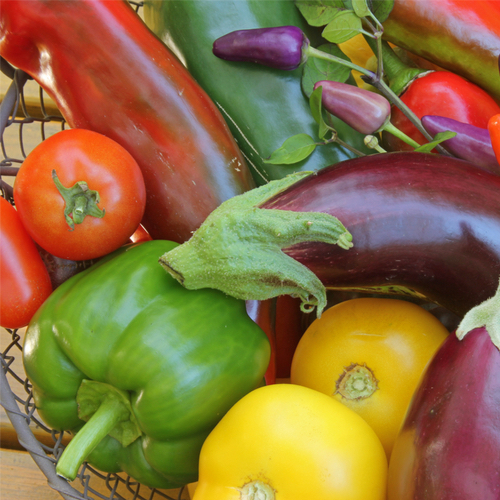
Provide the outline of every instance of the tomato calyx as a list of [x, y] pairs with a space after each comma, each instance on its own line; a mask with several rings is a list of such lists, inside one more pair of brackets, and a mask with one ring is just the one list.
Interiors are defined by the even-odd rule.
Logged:
[[378, 381], [373, 372], [366, 364], [360, 365], [356, 363], [353, 363], [345, 368], [336, 383], [336, 389], [335, 394], [339, 394], [344, 398], [350, 400], [361, 400], [370, 397], [378, 388]]
[[52, 178], [58, 190], [65, 202], [64, 216], [70, 230], [74, 230], [75, 224], [81, 224], [87, 215], [99, 218], [103, 218], [105, 214], [105, 210], [101, 209], [97, 206], [100, 201], [100, 196], [97, 190], [90, 190], [86, 181], [78, 181], [71, 187], [65, 187], [59, 179], [55, 170], [52, 170]]
[[244, 487], [240, 489], [240, 500], [275, 500], [275, 491], [270, 485], [259, 480], [254, 480], [242, 486]]

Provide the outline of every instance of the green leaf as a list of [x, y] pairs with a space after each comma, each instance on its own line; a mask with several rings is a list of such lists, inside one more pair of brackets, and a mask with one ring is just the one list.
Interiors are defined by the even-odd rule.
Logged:
[[370, 16], [371, 12], [367, 3], [367, 0], [352, 0], [352, 7], [355, 13], [358, 17], [363, 17]]
[[432, 141], [421, 146], [415, 149], [415, 151], [420, 152], [428, 152], [432, 151], [435, 147], [437, 145], [444, 141], [445, 141], [454, 137], [457, 135], [456, 132], [449, 131], [445, 131], [437, 134]]
[[311, 26], [325, 26], [331, 21], [340, 10], [344, 10], [345, 8], [342, 0], [295, 0], [295, 4], [302, 15]]
[[328, 132], [330, 128], [326, 123], [323, 117], [322, 96], [322, 87], [318, 87], [317, 89], [313, 91], [310, 97], [309, 102], [312, 114], [314, 119], [317, 123], [319, 127], [318, 131], [318, 135], [320, 139], [324, 138]]
[[338, 13], [328, 24], [323, 30], [322, 35], [329, 42], [338, 44], [346, 41], [362, 31], [362, 20], [351, 10], [346, 10]]
[[264, 160], [265, 163], [274, 164], [293, 164], [301, 161], [309, 156], [313, 152], [316, 147], [315, 141], [307, 134], [301, 133], [288, 138], [283, 144], [283, 145], [272, 153], [269, 158]]
[[375, 18], [381, 23], [385, 22], [389, 16], [394, 6], [394, 0], [369, 0], [369, 6], [372, 13]]
[[[347, 81], [351, 73], [350, 68], [341, 64], [335, 62], [322, 60], [316, 57], [310, 57], [305, 64], [302, 79], [302, 88], [306, 96], [309, 98], [313, 91], [316, 82], [322, 80], [330, 80], [343, 83]], [[318, 47], [319, 50], [343, 59], [349, 61], [349, 59], [340, 49], [336, 44], [323, 44]]]

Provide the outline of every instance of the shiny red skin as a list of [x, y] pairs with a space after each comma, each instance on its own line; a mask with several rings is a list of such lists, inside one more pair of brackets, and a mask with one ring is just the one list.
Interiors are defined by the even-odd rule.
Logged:
[[500, 52], [500, 3], [496, 0], [445, 0], [433, 1], [411, 0], [396, 0], [388, 18], [384, 23], [384, 39], [447, 70], [460, 75], [475, 83], [496, 98], [500, 100], [500, 80], [498, 76], [498, 56]]
[[276, 383], [277, 371], [277, 355], [276, 328], [276, 299], [262, 300], [264, 301], [250, 300], [246, 301], [246, 310], [248, 315], [265, 333], [270, 343], [271, 351], [269, 364], [264, 377], [265, 384], [270, 385]]
[[147, 189], [147, 201], [143, 225], [153, 238], [184, 242], [220, 203], [253, 187], [253, 180], [243, 157], [219, 109], [191, 76], [179, 60], [146, 26], [126, 1], [88, 0], [71, 1], [45, 0], [11, 0], [3, 3], [0, 12], [0, 55], [13, 65], [25, 71], [37, 81], [55, 101], [70, 127], [89, 129], [110, 137], [127, 149], [141, 167]]
[[428, 366], [411, 403], [401, 431], [395, 443], [390, 462], [388, 482], [388, 500], [498, 500], [500, 496], [500, 351], [493, 344], [485, 328], [481, 327], [468, 333], [461, 342], [453, 333], [445, 341]]
[[405, 287], [417, 292], [423, 300], [441, 305], [459, 316], [495, 293], [500, 273], [500, 178], [463, 160], [427, 153], [397, 153], [372, 155], [346, 161], [320, 171], [302, 180], [265, 203], [261, 207], [297, 211], [316, 211], [329, 213], [339, 218], [353, 236], [353, 247], [349, 250], [323, 243], [302, 243], [285, 249], [285, 253], [310, 268], [329, 289], [342, 288], [367, 291], [382, 287], [381, 293], [400, 292], [399, 287]]
[[[434, 71], [423, 75], [412, 82], [406, 90], [401, 94], [400, 98], [416, 115], [420, 119], [426, 115], [438, 115], [482, 128], [487, 128], [487, 124], [490, 117], [500, 112], [500, 107], [494, 99], [485, 91], [476, 85], [453, 73], [446, 71]], [[428, 142], [401, 111], [393, 106], [391, 117], [392, 124], [420, 144]], [[384, 144], [389, 151], [409, 151], [415, 149], [389, 133], [384, 133]]]
[[0, 325], [5, 328], [21, 328], [27, 326], [33, 315], [52, 292], [52, 286], [50, 277], [35, 244], [24, 227], [18, 214], [14, 207], [2, 197], [0, 198]]

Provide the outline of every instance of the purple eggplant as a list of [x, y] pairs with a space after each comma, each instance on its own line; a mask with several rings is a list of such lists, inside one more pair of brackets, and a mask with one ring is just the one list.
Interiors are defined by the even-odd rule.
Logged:
[[495, 296], [467, 313], [456, 332], [446, 339], [428, 366], [410, 404], [405, 420], [395, 443], [390, 461], [388, 481], [388, 500], [500, 500], [500, 347], [500, 287]]
[[374, 92], [351, 85], [339, 82], [326, 80], [318, 81], [314, 86], [314, 90], [322, 86], [322, 104], [327, 111], [340, 119], [362, 134], [374, 134], [385, 126], [390, 119], [391, 111], [391, 105], [389, 101], [381, 95]]
[[458, 157], [469, 161], [496, 174], [500, 174], [500, 167], [493, 150], [488, 130], [455, 120], [450, 118], [433, 115], [426, 115], [421, 118], [422, 126], [433, 136], [440, 132], [449, 131], [456, 132], [456, 136], [443, 142], [441, 145], [451, 153]]
[[275, 27], [251, 29], [234, 31], [219, 38], [213, 43], [213, 54], [224, 60], [234, 61], [251, 62], [283, 70], [294, 70], [305, 62], [306, 50], [310, 42], [300, 28], [293, 26]]
[[[186, 243], [175, 249], [176, 259], [166, 258], [161, 264], [187, 288], [224, 287], [226, 293], [241, 298], [257, 300], [272, 297], [254, 294], [250, 298], [242, 287], [254, 282], [256, 290], [263, 285], [276, 295], [295, 293], [297, 281], [290, 279], [289, 270], [295, 273], [294, 261], [315, 275], [326, 289], [388, 294], [406, 294], [439, 305], [461, 317], [474, 306], [491, 296], [497, 288], [496, 276], [500, 276], [500, 177], [461, 159], [428, 153], [396, 152], [376, 154], [345, 161], [303, 177], [268, 197], [260, 195], [271, 183], [249, 192], [244, 211], [237, 212], [238, 196], [229, 201], [218, 229], [212, 216], [203, 225], [207, 233], [195, 238], [198, 232]], [[349, 235], [336, 223], [337, 245], [305, 238], [322, 226], [310, 218], [317, 212], [337, 217]], [[270, 251], [271, 242], [278, 243], [287, 259], [274, 260], [277, 255]], [[245, 267], [239, 277], [226, 286], [227, 276], [238, 277], [238, 267], [242, 263]], [[267, 272], [265, 278], [259, 273], [258, 266]], [[243, 239], [237, 232], [245, 230]], [[303, 231], [292, 232], [297, 227]]]
[[354, 247], [347, 251], [340, 251], [335, 247], [319, 243], [303, 243], [285, 249], [285, 253], [312, 270], [327, 288], [407, 293], [442, 306], [460, 316], [490, 296], [496, 289], [496, 276], [500, 276], [500, 176], [489, 173], [464, 160], [427, 153], [402, 152], [372, 155], [345, 161], [303, 180], [264, 204], [261, 208], [326, 212], [339, 218], [352, 235]]

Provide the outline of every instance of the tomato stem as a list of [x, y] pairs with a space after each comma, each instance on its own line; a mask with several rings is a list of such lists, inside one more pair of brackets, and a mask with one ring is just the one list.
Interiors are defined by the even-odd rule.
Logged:
[[90, 190], [86, 181], [78, 181], [70, 188], [64, 186], [59, 179], [55, 170], [52, 170], [52, 177], [57, 189], [63, 198], [65, 203], [64, 216], [67, 223], [71, 230], [74, 230], [75, 224], [81, 224], [87, 215], [99, 218], [103, 218], [105, 214], [105, 210], [101, 209], [97, 206], [100, 201], [100, 196], [97, 190]]

